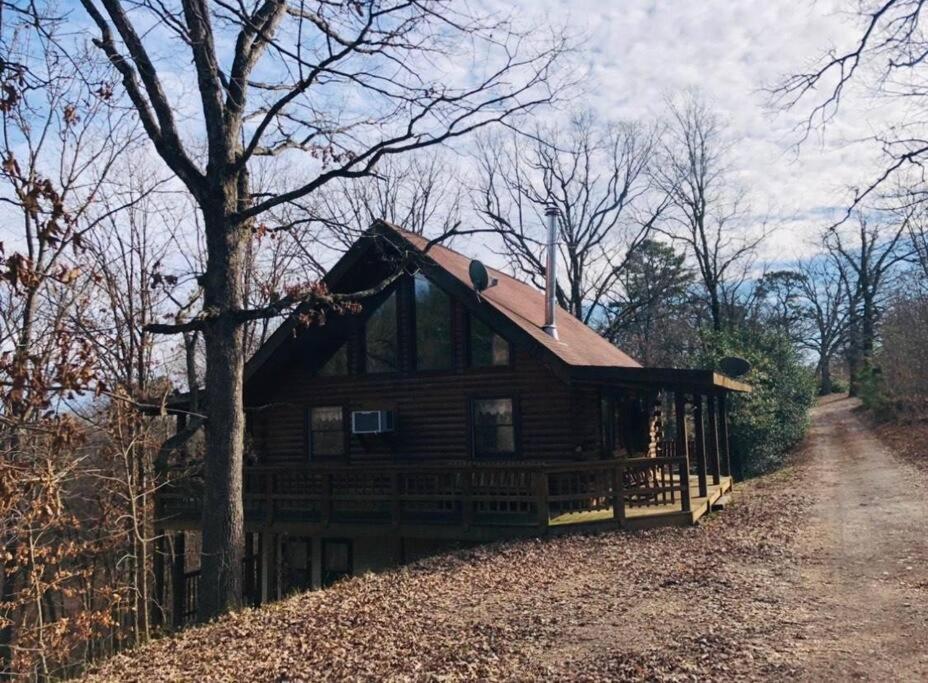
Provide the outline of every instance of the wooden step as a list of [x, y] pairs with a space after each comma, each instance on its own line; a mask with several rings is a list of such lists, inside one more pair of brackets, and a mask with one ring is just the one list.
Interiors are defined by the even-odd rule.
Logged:
[[731, 494], [725, 494], [712, 503], [711, 510], [714, 511], [724, 510], [726, 506], [730, 504], [732, 499]]

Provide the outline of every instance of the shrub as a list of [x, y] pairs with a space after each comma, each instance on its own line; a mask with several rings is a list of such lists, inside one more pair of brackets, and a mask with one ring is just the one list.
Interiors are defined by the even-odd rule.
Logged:
[[863, 370], [860, 375], [860, 397], [865, 405], [880, 419], [924, 419], [928, 411], [928, 355], [924, 351], [925, 341], [928, 337], [928, 296], [915, 294], [894, 301], [885, 313], [882, 328], [882, 342], [873, 360], [872, 367]]
[[848, 392], [849, 388], [848, 383], [842, 378], [832, 377], [831, 382], [831, 394], [843, 394]]
[[736, 394], [731, 397], [730, 428], [732, 467], [736, 476], [740, 478], [752, 476], [780, 467], [789, 451], [802, 439], [809, 424], [809, 411], [815, 401], [816, 385], [814, 375], [803, 363], [799, 353], [783, 333], [771, 331], [752, 330], [711, 331], [703, 336], [703, 354], [699, 365], [717, 368], [722, 357], [733, 355], [743, 357], [751, 363], [753, 369], [742, 379], [753, 387], [752, 394]]

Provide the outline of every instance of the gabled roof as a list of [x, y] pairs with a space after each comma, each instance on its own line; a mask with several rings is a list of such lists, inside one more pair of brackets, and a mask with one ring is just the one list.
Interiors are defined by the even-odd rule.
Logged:
[[[751, 391], [749, 386], [708, 370], [683, 370], [671, 368], [643, 368], [640, 364], [562, 308], [558, 309], [556, 322], [559, 338], [555, 339], [541, 330], [544, 323], [544, 294], [538, 289], [496, 269], [488, 269], [497, 284], [481, 293], [479, 300], [470, 282], [469, 269], [471, 258], [440, 244], [430, 244], [428, 239], [383, 221], [376, 221], [372, 226], [325, 275], [324, 280], [332, 291], [341, 291], [338, 284], [376, 244], [380, 249], [387, 243], [417, 263], [426, 274], [477, 312], [482, 311], [511, 342], [530, 346], [552, 361], [552, 366], [563, 371], [562, 376], [584, 381], [615, 382], [634, 384], [645, 383], [656, 386], [683, 386], [710, 391]], [[295, 330], [298, 315], [294, 314], [280, 326], [246, 364], [245, 378], [248, 382]]]
[[[489, 268], [491, 276], [497, 279], [498, 284], [481, 293], [480, 298], [566, 364], [572, 366], [641, 367], [639, 363], [562, 308], [558, 308], [556, 319], [559, 339], [555, 339], [542, 330], [544, 322], [544, 294], [536, 288], [500, 271]], [[395, 233], [457, 280], [464, 287], [471, 288], [468, 270], [471, 258], [440, 244], [435, 244], [425, 253], [429, 240], [423, 237], [387, 223], [382, 223], [383, 227]]]

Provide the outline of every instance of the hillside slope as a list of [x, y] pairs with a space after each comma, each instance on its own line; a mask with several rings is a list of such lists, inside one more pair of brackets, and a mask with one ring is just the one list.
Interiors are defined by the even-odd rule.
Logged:
[[[242, 612], [107, 661], [89, 680], [374, 680], [627, 679], [689, 680], [693, 675], [745, 679], [884, 677], [918, 677], [928, 670], [920, 644], [928, 632], [924, 595], [928, 563], [910, 557], [925, 550], [920, 527], [928, 522], [928, 506], [909, 469], [864, 432], [846, 401], [820, 408], [807, 451], [790, 469], [740, 486], [735, 505], [696, 528], [631, 534], [610, 533], [496, 545], [433, 559], [391, 572], [351, 580], [324, 591], [307, 593], [261, 609]], [[886, 473], [884, 484], [918, 502], [903, 516], [879, 513], [879, 500], [853, 501], [858, 485], [875, 470]], [[873, 595], [882, 615], [870, 616], [862, 595]], [[885, 569], [898, 563], [897, 551], [909, 557], [898, 575]], [[870, 546], [883, 560], [866, 554]]]

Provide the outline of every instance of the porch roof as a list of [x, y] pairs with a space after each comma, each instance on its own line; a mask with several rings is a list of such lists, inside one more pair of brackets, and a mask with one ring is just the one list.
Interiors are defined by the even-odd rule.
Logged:
[[628, 384], [711, 393], [726, 392], [749, 393], [753, 390], [750, 385], [709, 369], [684, 369], [678, 368], [597, 366], [586, 365], [570, 367], [571, 380], [604, 384]]

